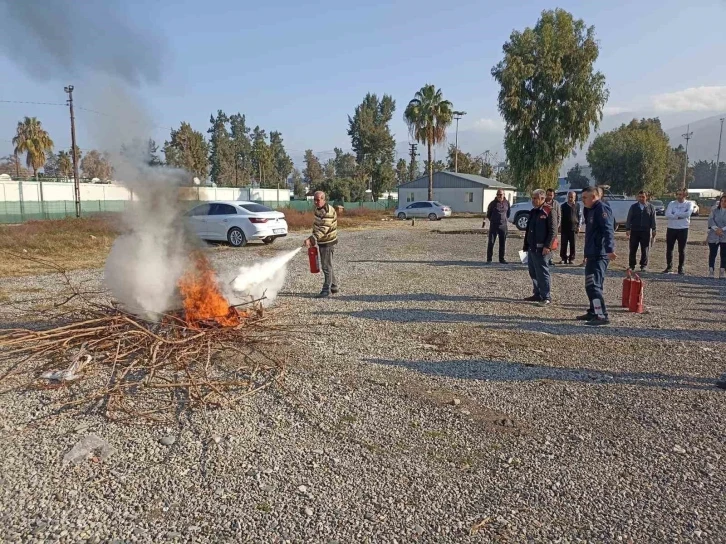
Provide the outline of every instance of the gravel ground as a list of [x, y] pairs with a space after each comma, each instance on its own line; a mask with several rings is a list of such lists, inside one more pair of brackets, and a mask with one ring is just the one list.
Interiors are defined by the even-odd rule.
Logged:
[[[177, 423], [166, 427], [115, 425], [91, 413], [52, 415], [53, 391], [0, 391], [0, 542], [27, 542], [726, 542], [726, 439], [726, 392], [713, 387], [714, 378], [726, 370], [726, 282], [706, 279], [706, 246], [689, 244], [688, 276], [646, 276], [646, 313], [633, 316], [616, 308], [624, 263], [615, 264], [605, 287], [613, 324], [595, 331], [573, 320], [586, 307], [583, 268], [556, 266], [553, 282], [553, 305], [544, 309], [520, 300], [530, 294], [530, 282], [523, 265], [483, 265], [486, 236], [451, 233], [480, 224], [475, 218], [438, 223], [388, 224], [382, 229], [343, 232], [335, 257], [342, 292], [329, 300], [312, 299], [322, 281], [308, 272], [303, 254], [293, 262], [273, 320], [300, 328], [303, 333], [290, 333], [288, 373], [284, 389], [262, 393], [233, 410], [180, 415]], [[233, 266], [300, 245], [302, 237], [295, 234], [271, 247], [217, 248], [212, 252], [220, 266]], [[104, 462], [63, 466], [62, 457], [83, 437], [92, 433], [106, 440], [114, 451]], [[5, 280], [2, 287], [16, 299], [39, 298], [59, 285], [57, 276]], [[76, 272], [73, 279], [99, 286], [100, 270]], [[664, 245], [659, 240], [652, 254], [653, 270], [664, 266]], [[506, 257], [514, 262], [521, 242], [513, 231]], [[695, 220], [691, 240], [701, 239], [706, 226]], [[619, 239], [623, 259], [626, 241]]]

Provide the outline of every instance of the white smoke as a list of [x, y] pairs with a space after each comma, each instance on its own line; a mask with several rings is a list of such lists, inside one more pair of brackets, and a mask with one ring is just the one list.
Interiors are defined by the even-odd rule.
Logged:
[[266, 297], [261, 301], [264, 308], [272, 305], [283, 286], [286, 276], [288, 263], [299, 253], [302, 248], [297, 248], [274, 258], [240, 267], [237, 275], [231, 282], [232, 294], [230, 298], [236, 303], [252, 300], [257, 300]]

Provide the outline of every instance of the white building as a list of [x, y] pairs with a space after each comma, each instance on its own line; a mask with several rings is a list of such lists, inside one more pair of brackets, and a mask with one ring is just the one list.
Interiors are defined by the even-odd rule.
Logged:
[[[476, 175], [457, 173], [446, 171], [441, 171], [433, 173], [433, 200], [440, 202], [450, 207], [453, 212], [485, 213], [489, 203], [495, 198], [497, 189], [503, 189], [507, 200], [512, 204], [515, 202], [516, 189], [512, 186], [501, 183], [495, 180]], [[398, 195], [399, 205], [410, 202], [428, 200], [428, 191], [429, 179], [427, 175], [398, 186]]]

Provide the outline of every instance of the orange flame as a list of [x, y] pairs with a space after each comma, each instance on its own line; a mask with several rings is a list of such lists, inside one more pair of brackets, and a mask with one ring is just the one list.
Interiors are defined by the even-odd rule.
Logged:
[[233, 308], [222, 294], [219, 288], [213, 268], [204, 254], [196, 254], [191, 268], [180, 278], [178, 285], [183, 301], [186, 321], [190, 327], [197, 327], [203, 322], [215, 322], [224, 327], [232, 327], [240, 324], [240, 312]]

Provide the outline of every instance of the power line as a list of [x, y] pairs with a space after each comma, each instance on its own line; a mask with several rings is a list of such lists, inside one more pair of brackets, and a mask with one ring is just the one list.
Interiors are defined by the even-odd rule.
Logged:
[[27, 101], [0, 100], [0, 103], [19, 104], [45, 105], [60, 106], [66, 106], [66, 104], [60, 103], [39, 102]]

